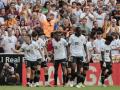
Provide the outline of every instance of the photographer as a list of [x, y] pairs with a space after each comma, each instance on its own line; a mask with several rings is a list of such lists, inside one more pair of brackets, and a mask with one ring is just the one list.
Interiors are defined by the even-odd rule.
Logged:
[[19, 79], [19, 75], [15, 73], [14, 69], [16, 69], [14, 67], [10, 66], [10, 64], [9, 63], [5, 63], [3, 67], [2, 71], [0, 75], [0, 84], [3, 85], [12, 85], [16, 84]]

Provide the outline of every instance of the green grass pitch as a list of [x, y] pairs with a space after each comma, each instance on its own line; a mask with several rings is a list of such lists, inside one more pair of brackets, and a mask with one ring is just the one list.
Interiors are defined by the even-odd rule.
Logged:
[[119, 87], [117, 86], [104, 87], [98, 86], [99, 87], [95, 86], [92, 86], [88, 87], [90, 86], [83, 88], [78, 88], [72, 87], [74, 88], [66, 87], [29, 87], [15, 86], [0, 86], [0, 90], [120, 90], [120, 85]]

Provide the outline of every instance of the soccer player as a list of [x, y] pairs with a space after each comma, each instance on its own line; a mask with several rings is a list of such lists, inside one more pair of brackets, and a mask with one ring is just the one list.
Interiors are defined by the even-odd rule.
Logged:
[[113, 39], [111, 36], [107, 36], [106, 39], [104, 46], [101, 52], [102, 60], [100, 63], [101, 63], [101, 82], [103, 86], [107, 86], [105, 84], [105, 79], [107, 79], [112, 73], [112, 62], [111, 49], [111, 45], [110, 45]]
[[[38, 51], [40, 51], [38, 44], [32, 41], [31, 36], [29, 35], [24, 36], [24, 40], [25, 42], [22, 45], [21, 47], [20, 50], [15, 50], [15, 49], [12, 49], [14, 52], [16, 52], [16, 53], [24, 52], [24, 55], [25, 55], [26, 65], [27, 65], [27, 84], [28, 86], [32, 87], [33, 85], [32, 83], [34, 82], [34, 80], [37, 80], [36, 82], [38, 82], [39, 79], [38, 78], [39, 78], [39, 75], [38, 75], [39, 73], [36, 74], [38, 75], [37, 79], [35, 79], [37, 77], [35, 76], [36, 66], [39, 65], [40, 62], [39, 62], [39, 60], [38, 60], [38, 55], [37, 55], [39, 53]], [[41, 59], [41, 57], [39, 57], [39, 59]], [[32, 35], [34, 37], [34, 35]], [[38, 53], [36, 53], [37, 51]]]
[[49, 59], [48, 53], [46, 47], [47, 38], [45, 36], [41, 29], [42, 28], [36, 28], [35, 30], [38, 34], [38, 38], [37, 42], [38, 44], [40, 49], [41, 49], [43, 56], [43, 58], [41, 62], [41, 68], [43, 68], [45, 73], [44, 77], [45, 79], [45, 86], [49, 86], [48, 79], [48, 70], [47, 61], [48, 63], [51, 59], [50, 57]]
[[52, 41], [53, 48], [54, 50], [54, 54], [53, 52], [54, 56], [54, 66], [55, 70], [54, 77], [55, 82], [54, 85], [57, 85], [57, 81], [58, 73], [59, 64], [61, 64], [63, 73], [63, 85], [65, 85], [66, 81], [66, 75], [67, 77], [66, 73], [67, 75], [66, 70], [66, 63], [67, 59], [66, 61], [67, 57], [67, 48], [66, 48], [68, 44], [66, 40], [62, 38], [61, 37], [61, 33], [59, 31], [55, 31], [57, 32], [54, 32], [54, 39]]
[[[86, 47], [85, 43], [86, 45], [86, 40], [85, 36], [81, 34], [81, 30], [80, 27], [76, 27], [75, 30], [74, 34], [71, 35], [69, 39], [69, 56], [72, 57], [72, 80], [73, 82], [76, 76], [77, 78], [77, 85], [76, 86], [77, 88], [84, 87], [84, 85], [83, 85], [85, 80], [85, 76], [83, 74], [83, 60], [85, 57], [85, 53], [87, 57], [87, 53], [84, 51], [86, 51]], [[73, 87], [74, 85], [72, 81], [70, 86]]]
[[37, 43], [38, 37], [38, 33], [35, 31], [33, 31], [32, 34], [32, 43], [36, 44], [38, 46], [39, 50], [37, 49], [35, 49], [35, 53], [37, 58], [37, 61], [35, 66], [34, 79], [34, 86], [39, 86], [40, 84], [39, 79], [40, 81], [40, 71], [42, 60], [43, 58], [44, 60], [44, 56], [40, 47], [39, 46], [38, 41]]

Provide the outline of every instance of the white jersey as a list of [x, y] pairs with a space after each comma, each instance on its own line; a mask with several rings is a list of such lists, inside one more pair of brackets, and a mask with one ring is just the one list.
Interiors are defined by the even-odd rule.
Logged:
[[88, 41], [86, 45], [87, 49], [87, 52], [89, 60], [91, 59], [92, 55], [93, 53], [94, 55], [94, 51], [93, 47], [94, 49], [93, 44], [90, 40], [89, 43]]
[[38, 38], [37, 42], [39, 46], [39, 48], [44, 48], [45, 46], [46, 41], [42, 40], [44, 39]]
[[104, 58], [105, 62], [111, 62], [110, 54], [111, 52], [111, 46], [109, 45], [104, 45], [103, 52], [104, 50]]
[[97, 51], [97, 54], [100, 54], [104, 46], [105, 42], [105, 40], [103, 39], [97, 39], [95, 40], [94, 40], [93, 45], [94, 49], [95, 47]]
[[14, 36], [12, 36], [8, 37], [10, 36], [5, 36], [2, 42], [2, 45], [4, 45], [3, 49], [4, 47], [4, 52], [7, 53], [12, 53], [10, 54], [15, 53], [11, 50], [14, 49], [15, 49], [16, 41], [17, 43], [17, 38]]
[[85, 56], [84, 45], [85, 43], [86, 45], [86, 40], [85, 36], [82, 35], [78, 37], [77, 36], [76, 37], [74, 33], [73, 35], [71, 35], [69, 39], [70, 49], [71, 56], [79, 57], [82, 56], [84, 57]]
[[120, 47], [120, 40], [118, 39], [116, 39], [112, 41], [111, 44], [112, 52], [111, 50], [112, 55], [115, 54], [120, 54], [119, 50], [114, 50]]
[[29, 45], [24, 42], [21, 47], [22, 51], [24, 52], [25, 58], [26, 60], [31, 61], [37, 61], [38, 57], [39, 56], [35, 53], [40, 53], [36, 50], [39, 50], [39, 47], [37, 43], [33, 42], [32, 41], [30, 45], [29, 43]]
[[[46, 41], [42, 40], [44, 39], [38, 38], [37, 42], [41, 51], [42, 55], [45, 56], [45, 52], [44, 49]], [[43, 60], [45, 60], [45, 57], [43, 57]]]
[[37, 57], [37, 59], [41, 59], [42, 57], [42, 56], [39, 50], [40, 50], [40, 48], [38, 42], [33, 40], [32, 43], [35, 44], [38, 49], [35, 49], [35, 52], [37, 53], [35, 53]]
[[59, 60], [68, 58], [67, 57], [66, 46], [68, 45], [67, 41], [65, 39], [61, 38], [60, 41], [57, 42], [54, 38], [52, 41], [52, 43], [54, 50], [54, 60]]

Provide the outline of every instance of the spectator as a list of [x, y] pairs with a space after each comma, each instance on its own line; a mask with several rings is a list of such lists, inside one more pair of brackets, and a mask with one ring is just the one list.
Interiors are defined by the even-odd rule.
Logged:
[[112, 49], [111, 53], [112, 55], [119, 54], [120, 42], [118, 34], [119, 36], [119, 34], [114, 32], [110, 35], [114, 38], [113, 39], [111, 43], [111, 47]]
[[2, 35], [2, 31], [0, 29], [0, 53], [4, 53], [3, 46], [1, 44], [3, 39]]
[[103, 48], [105, 40], [104, 40], [102, 36], [102, 32], [98, 31], [97, 34], [97, 38], [94, 40], [93, 45], [95, 52], [95, 53], [100, 54]]
[[95, 38], [97, 33], [99, 31], [103, 33], [104, 32], [102, 28], [98, 26], [98, 22], [96, 21], [93, 22], [93, 27], [91, 32], [91, 36], [92, 34]]
[[87, 18], [83, 18], [82, 20], [82, 24], [80, 26], [81, 30], [85, 32], [87, 36], [88, 35], [89, 35], [91, 31], [89, 27], [87, 25]]
[[4, 37], [2, 43], [2, 45], [4, 49], [5, 53], [13, 53], [12, 48], [14, 49], [15, 47], [16, 41], [17, 43], [17, 38], [13, 35], [13, 31], [12, 28], [8, 27], [10, 28], [7, 28], [8, 34], [8, 36]]
[[101, 27], [102, 28], [104, 24], [105, 16], [106, 18], [106, 13], [103, 12], [102, 8], [99, 8], [97, 12], [94, 12], [94, 17], [95, 15], [96, 20], [98, 23], [98, 27]]
[[88, 28], [92, 29], [93, 22], [95, 19], [94, 15], [90, 12], [90, 10], [88, 6], [87, 5], [84, 9], [84, 11], [81, 15], [80, 17], [81, 19], [86, 18], [87, 19], [87, 23], [85, 24], [89, 27]]
[[50, 6], [50, 2], [48, 0], [47, 3], [46, 1], [42, 10], [42, 13], [47, 14], [49, 11]]
[[0, 1], [0, 9], [6, 8], [5, 7], [5, 5], [3, 1]]
[[53, 32], [55, 23], [56, 23], [56, 20], [54, 18], [54, 14], [49, 14], [51, 15], [46, 18], [48, 19], [43, 22], [43, 27], [42, 25], [45, 35], [48, 37], [50, 37], [51, 32]]
[[80, 16], [82, 12], [81, 8], [81, 4], [79, 3], [77, 3], [76, 10], [74, 13], [77, 19], [76, 23], [77, 22], [78, 24], [80, 20]]
[[117, 25], [116, 26], [117, 22], [116, 19], [112, 19], [111, 22], [111, 24], [107, 30], [106, 34], [109, 35], [111, 35], [112, 31], [113, 32], [119, 33], [119, 29]]

